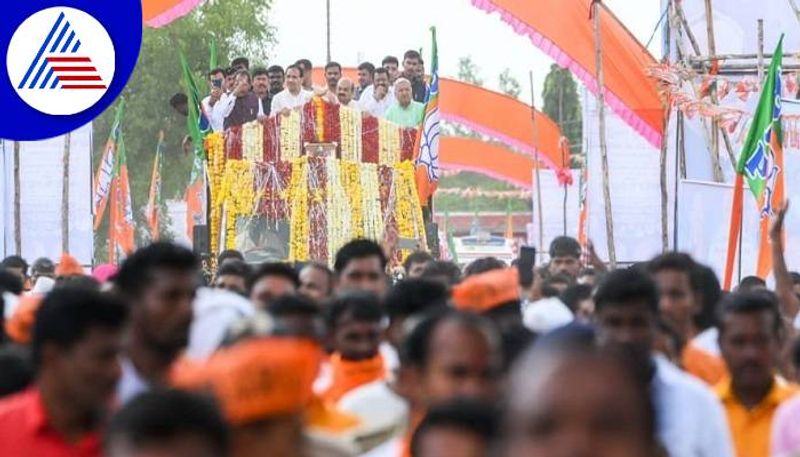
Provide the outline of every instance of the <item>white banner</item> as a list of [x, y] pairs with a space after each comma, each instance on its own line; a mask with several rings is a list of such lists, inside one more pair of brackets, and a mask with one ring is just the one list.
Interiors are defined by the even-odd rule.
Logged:
[[[20, 211], [21, 255], [30, 263], [39, 257], [47, 257], [57, 261], [62, 253], [62, 201], [65, 142], [65, 135], [47, 140], [32, 142], [20, 142]], [[93, 237], [91, 207], [91, 172], [92, 126], [89, 124], [70, 133], [69, 182], [69, 251], [81, 264], [91, 265], [93, 256]], [[4, 141], [2, 149], [5, 179], [2, 191], [5, 195], [3, 209], [4, 256], [16, 253], [14, 218], [14, 141]]]
[[[662, 251], [662, 231], [660, 169], [660, 150], [652, 146], [613, 113], [610, 109], [606, 109], [606, 132], [609, 168], [609, 176], [616, 256], [618, 262], [630, 263], [648, 260]], [[583, 96], [583, 134], [588, 157], [589, 178], [587, 199], [588, 205], [588, 233], [602, 259], [608, 259], [608, 250], [598, 123], [598, 114], [595, 97], [584, 89]], [[674, 156], [667, 156], [667, 180], [669, 233], [671, 234], [674, 190]], [[669, 138], [669, 132], [665, 132], [665, 138]]]

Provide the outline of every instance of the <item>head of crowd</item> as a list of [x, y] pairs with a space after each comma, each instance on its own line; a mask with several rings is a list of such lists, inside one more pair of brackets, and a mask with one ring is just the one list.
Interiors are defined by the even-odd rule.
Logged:
[[[300, 109], [314, 97], [319, 97], [326, 102], [357, 110], [368, 116], [383, 118], [405, 127], [416, 127], [421, 120], [429, 90], [430, 76], [425, 76], [423, 59], [419, 51], [409, 50], [402, 55], [402, 60], [390, 54], [383, 58], [379, 65], [366, 61], [357, 66], [357, 76], [351, 78], [344, 75], [342, 65], [334, 61], [327, 62], [322, 68], [323, 84], [315, 87], [313, 80], [314, 67], [310, 59], [301, 59], [288, 65], [251, 66], [249, 59], [241, 56], [232, 60], [229, 67], [212, 68], [207, 75], [208, 92], [201, 102], [200, 109], [212, 130], [219, 132], [256, 120], [289, 114]], [[172, 106], [184, 115], [188, 112], [186, 105], [188, 99], [182, 94], [176, 94], [171, 101]]]
[[509, 264], [495, 258], [482, 258], [460, 266], [422, 251], [407, 253], [401, 266], [392, 265], [381, 244], [360, 238], [343, 245], [329, 264], [248, 263], [239, 251], [225, 251], [212, 261], [213, 277], [191, 250], [168, 242], [156, 242], [132, 253], [119, 265], [99, 265], [90, 271], [68, 254], [57, 260], [5, 257], [0, 267], [0, 456], [212, 457], [415, 456], [524, 457], [792, 456], [800, 452], [800, 397], [795, 396], [800, 367], [796, 315], [800, 302], [800, 275], [786, 271], [780, 252], [776, 252], [775, 285], [747, 277], [731, 292], [723, 292], [713, 270], [683, 253], [669, 252], [643, 263], [609, 268], [593, 250], [568, 237], [557, 237], [544, 255], [524, 255]]

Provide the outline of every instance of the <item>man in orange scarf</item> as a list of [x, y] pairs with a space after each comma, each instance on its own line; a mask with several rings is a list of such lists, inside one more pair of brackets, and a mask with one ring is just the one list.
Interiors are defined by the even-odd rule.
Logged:
[[330, 359], [331, 373], [331, 384], [322, 396], [327, 402], [336, 403], [347, 393], [363, 385], [384, 379], [387, 373], [383, 358], [379, 351], [383, 330], [384, 315], [378, 299], [375, 295], [364, 292], [351, 292], [337, 298], [327, 306], [326, 323], [328, 328], [330, 344], [334, 351]]

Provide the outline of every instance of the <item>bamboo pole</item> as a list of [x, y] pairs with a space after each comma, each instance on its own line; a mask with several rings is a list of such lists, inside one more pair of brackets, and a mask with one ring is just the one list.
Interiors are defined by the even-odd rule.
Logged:
[[764, 20], [760, 18], [757, 20], [758, 36], [758, 47], [757, 68], [757, 72], [759, 83], [763, 81], [764, 71], [763, 67], [764, 65], [764, 57], [763, 46], [764, 42], [763, 29]]
[[[666, 253], [669, 249], [668, 205], [669, 201], [667, 186], [667, 165], [668, 143], [666, 139], [668, 135], [669, 122], [671, 115], [671, 107], [669, 103], [666, 103], [665, 111], [663, 121], [663, 133], [661, 145], [660, 168], [661, 206], [662, 249]], [[669, 19], [666, 23], [666, 32], [667, 38], [663, 58], [663, 62], [669, 62], [671, 51], [671, 27]], [[677, 192], [675, 197], [677, 200]]]
[[[712, 163], [715, 167], [719, 167], [720, 181], [724, 181], [724, 174], [723, 176], [719, 156], [719, 134], [720, 130], [719, 125], [719, 121], [715, 116], [711, 120], [711, 145]], [[708, 44], [708, 50], [710, 55], [716, 55], [713, 12], [712, 0], [705, 0], [706, 29]], [[714, 105], [718, 105], [717, 88], [717, 84], [715, 79], [710, 86], [710, 97], [711, 101]]]
[[798, 20], [799, 23], [800, 21], [800, 9], [797, 4], [795, 0], [789, 0], [789, 3], [795, 15]]
[[537, 203], [538, 221], [539, 235], [537, 251], [541, 256], [544, 248], [544, 235], [543, 212], [541, 186], [539, 154], [538, 133], [536, 126], [535, 91], [533, 81], [533, 71], [529, 71], [529, 77], [531, 96], [531, 117], [533, 129], [533, 144], [535, 164], [536, 196]]
[[[673, 2], [678, 24], [678, 30], [677, 35], [679, 38], [676, 42], [676, 46], [680, 54], [683, 55], [684, 62], [688, 67], [688, 53], [681, 48], [683, 43], [681, 31], [685, 33], [689, 40], [693, 50], [696, 55], [701, 55], [699, 45], [686, 19], [682, 8], [680, 2]], [[709, 152], [713, 176], [715, 182], [724, 182], [724, 175], [719, 160], [719, 155], [711, 148]], [[700, 121], [705, 139], [708, 144], [713, 144], [715, 135], [716, 129], [710, 129], [704, 120]], [[696, 84], [690, 80], [689, 82], [696, 94], [700, 92]]]
[[[689, 61], [693, 64], [705, 63], [723, 60], [753, 60], [758, 58], [758, 54], [715, 54], [717, 55], [701, 56], [690, 56]], [[794, 52], [796, 53], [789, 52], [784, 55], [784, 59], [791, 59], [793, 58], [800, 59], [800, 52]], [[766, 58], [770, 58], [774, 55], [771, 53], [766, 53], [762, 56]]]
[[69, 253], [70, 249], [69, 244], [69, 173], [71, 146], [71, 133], [67, 132], [64, 136], [64, 147], [62, 161], [62, 191], [61, 214], [61, 226], [62, 248], [62, 252]]
[[14, 141], [14, 163], [13, 167], [14, 185], [14, 230], [15, 252], [16, 255], [22, 255], [21, 222], [21, 194], [20, 171], [20, 141]]
[[609, 169], [606, 136], [606, 126], [604, 92], [603, 58], [601, 38], [600, 20], [601, 8], [599, 2], [592, 2], [592, 12], [594, 29], [595, 49], [597, 92], [599, 135], [603, 184], [603, 189], [609, 262], [612, 270], [616, 267], [616, 256], [614, 239], [613, 218], [609, 178]]

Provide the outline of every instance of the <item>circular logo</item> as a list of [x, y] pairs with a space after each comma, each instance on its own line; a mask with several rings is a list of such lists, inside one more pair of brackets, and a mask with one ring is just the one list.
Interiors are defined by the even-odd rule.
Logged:
[[71, 115], [82, 112], [95, 105], [109, 89], [115, 73], [115, 51], [113, 42], [103, 25], [84, 11], [69, 7], [54, 7], [39, 11], [30, 16], [17, 28], [10, 41], [6, 61], [9, 78], [13, 88], [22, 100], [31, 107], [43, 113], [53, 115]]

